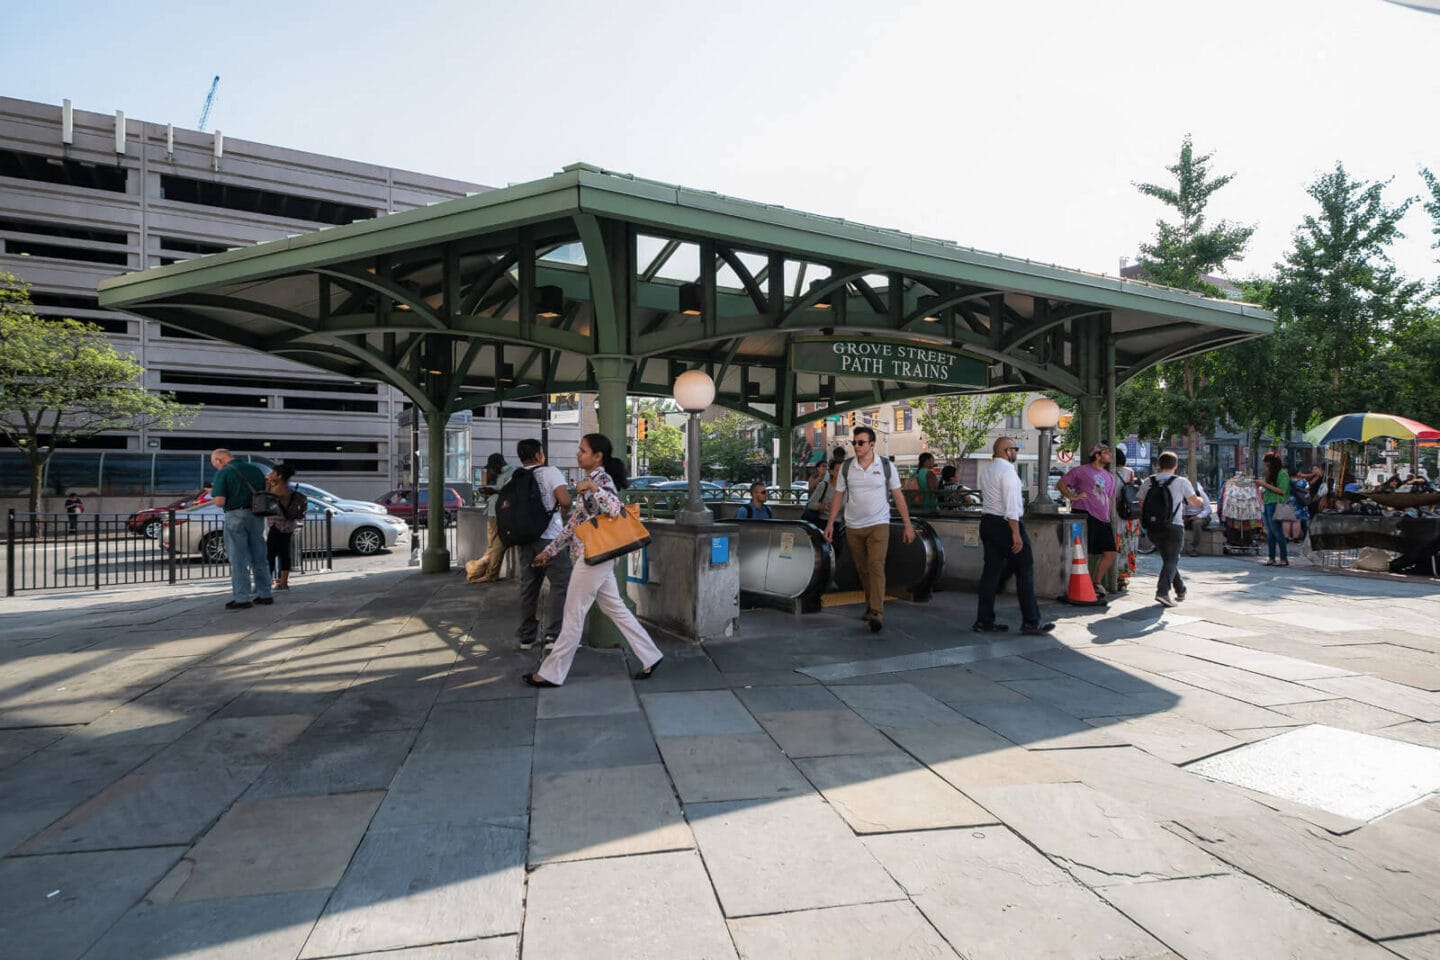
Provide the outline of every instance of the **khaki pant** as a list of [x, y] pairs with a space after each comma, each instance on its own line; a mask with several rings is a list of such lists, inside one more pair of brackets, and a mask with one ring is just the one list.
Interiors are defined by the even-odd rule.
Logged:
[[481, 558], [481, 574], [474, 582], [491, 582], [499, 578], [503, 564], [504, 556], [507, 549], [500, 539], [496, 522], [493, 518], [487, 520], [487, 531], [488, 537], [486, 554]]
[[877, 619], [883, 618], [885, 590], [885, 569], [890, 533], [889, 523], [860, 528], [847, 527], [845, 533], [856, 571], [866, 595], [867, 611]]

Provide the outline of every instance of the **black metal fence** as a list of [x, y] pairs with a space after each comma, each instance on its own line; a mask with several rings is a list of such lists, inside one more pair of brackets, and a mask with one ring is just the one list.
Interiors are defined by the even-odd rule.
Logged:
[[[223, 540], [223, 518], [220, 514], [182, 515], [169, 511], [159, 537], [146, 536], [144, 523], [127, 514], [32, 514], [8, 510], [4, 554], [6, 597], [27, 590], [82, 589], [229, 578], [231, 572]], [[322, 521], [314, 519], [299, 525], [292, 540], [292, 568], [299, 573], [333, 569], [333, 529], [329, 514]]]

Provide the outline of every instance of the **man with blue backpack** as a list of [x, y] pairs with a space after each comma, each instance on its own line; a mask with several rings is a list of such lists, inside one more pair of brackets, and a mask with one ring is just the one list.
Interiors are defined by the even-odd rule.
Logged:
[[[1172, 607], [1186, 598], [1187, 590], [1179, 572], [1179, 559], [1185, 536], [1183, 513], [1184, 505], [1200, 506], [1202, 500], [1188, 479], [1175, 473], [1179, 457], [1172, 451], [1164, 451], [1157, 460], [1158, 471], [1142, 483], [1140, 491], [1140, 521], [1147, 535], [1154, 544], [1162, 560], [1155, 599], [1162, 607]], [[1172, 587], [1175, 595], [1171, 600]]]
[[549, 649], [560, 632], [571, 570], [568, 551], [561, 551], [547, 564], [537, 567], [532, 565], [535, 557], [547, 548], [563, 529], [563, 511], [569, 508], [572, 499], [561, 470], [546, 464], [542, 444], [536, 439], [524, 439], [517, 444], [516, 452], [521, 464], [495, 496], [494, 522], [500, 543], [515, 548], [520, 594], [521, 619], [517, 631], [518, 646], [521, 651], [533, 648], [538, 630], [537, 606], [543, 581], [548, 578], [550, 585], [544, 632], [544, 649]]

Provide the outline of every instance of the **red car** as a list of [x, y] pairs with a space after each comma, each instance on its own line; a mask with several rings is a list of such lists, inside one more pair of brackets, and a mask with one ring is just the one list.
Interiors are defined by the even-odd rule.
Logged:
[[[408, 489], [397, 489], [375, 499], [391, 515], [410, 520], [413, 513], [413, 498], [412, 491]], [[459, 508], [465, 505], [459, 493], [453, 488], [445, 488], [444, 521], [447, 526], [454, 524]], [[428, 488], [420, 490], [420, 511], [419, 524], [424, 525], [428, 520]]]
[[202, 493], [185, 497], [165, 506], [143, 509], [131, 515], [127, 521], [127, 527], [130, 531], [152, 539], [158, 538], [166, 521], [168, 512], [194, 506], [209, 499], [208, 494]]

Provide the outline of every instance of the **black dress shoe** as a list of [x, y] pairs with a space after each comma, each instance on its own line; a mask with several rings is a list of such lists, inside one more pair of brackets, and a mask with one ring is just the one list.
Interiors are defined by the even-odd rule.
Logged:
[[977, 621], [972, 626], [972, 631], [981, 633], [1000, 632], [1005, 632], [1009, 630], [1008, 624], [998, 623], [984, 624]]
[[649, 667], [632, 674], [632, 680], [646, 680], [650, 678], [658, 667], [663, 662], [663, 658], [657, 661]]
[[230, 601], [225, 604], [225, 610], [240, 610], [252, 608], [253, 604], [250, 602], [242, 602]]
[[252, 602], [257, 605], [272, 605], [274, 601], [273, 597], [255, 597]]
[[883, 624], [881, 619], [873, 617], [869, 621], [869, 628], [872, 633], [878, 633], [882, 630]]
[[1050, 633], [1056, 625], [1052, 622], [1046, 622], [1037, 624], [1028, 624], [1022, 625], [1020, 632], [1027, 635], [1042, 635]]
[[554, 688], [560, 686], [540, 677], [536, 677], [533, 673], [527, 673], [522, 675], [522, 680], [529, 686], [539, 688]]

